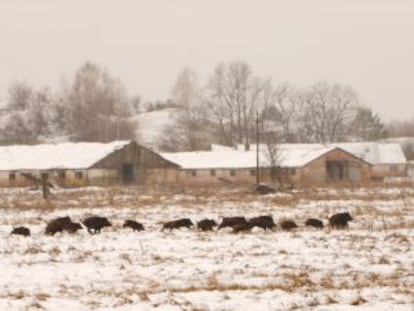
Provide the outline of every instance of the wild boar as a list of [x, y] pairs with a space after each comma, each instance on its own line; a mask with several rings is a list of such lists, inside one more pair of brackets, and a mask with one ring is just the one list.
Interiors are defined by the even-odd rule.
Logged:
[[184, 227], [189, 228], [193, 226], [195, 226], [194, 225], [190, 219], [186, 218], [181, 218], [183, 219], [180, 219], [163, 223], [161, 231], [165, 231], [163, 230], [168, 229], [171, 231], [174, 229], [179, 229], [177, 228]]
[[89, 233], [92, 234], [100, 233], [102, 228], [112, 226], [112, 225], [108, 220], [106, 217], [92, 216], [85, 219], [84, 219], [82, 223], [86, 226]]
[[130, 228], [134, 231], [143, 231], [145, 230], [143, 225], [140, 223], [136, 221], [132, 220], [126, 220], [123, 225], [123, 228]]
[[13, 229], [10, 234], [21, 235], [26, 236], [24, 237], [30, 236], [30, 230], [27, 228], [22, 226], [20, 227], [13, 228]]
[[218, 225], [215, 220], [208, 219], [204, 219], [202, 220], [197, 222], [197, 229], [200, 231], [212, 231], [214, 227]]

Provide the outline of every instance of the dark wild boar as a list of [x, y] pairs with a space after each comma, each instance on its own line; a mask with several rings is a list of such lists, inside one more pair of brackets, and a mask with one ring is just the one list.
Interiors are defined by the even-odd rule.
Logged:
[[289, 231], [295, 228], [298, 228], [297, 224], [292, 220], [283, 220], [280, 224], [281, 229], [284, 230]]
[[208, 219], [204, 219], [202, 220], [197, 222], [197, 229], [200, 231], [213, 231], [213, 228], [218, 225], [215, 220]]
[[261, 216], [255, 217], [250, 219], [249, 222], [253, 227], [259, 227], [265, 230], [265, 231], [268, 229], [274, 231], [274, 230], [276, 227], [276, 225], [273, 220], [272, 216], [264, 215], [265, 216]]
[[66, 225], [64, 230], [68, 232], [69, 233], [75, 233], [78, 231], [76, 230], [81, 230], [82, 228], [81, 224], [79, 223], [71, 222]]
[[232, 232], [234, 233], [245, 232], [251, 231], [251, 229], [255, 226], [252, 223], [248, 222], [244, 223], [239, 223], [232, 226], [233, 230]]
[[353, 219], [349, 213], [350, 212], [342, 212], [344, 213], [339, 213], [335, 214], [329, 218], [329, 223], [332, 228], [337, 229], [343, 229], [348, 228], [348, 221], [352, 221]]
[[140, 223], [136, 221], [132, 220], [126, 220], [123, 225], [123, 228], [130, 228], [134, 231], [143, 231], [145, 230], [143, 225]]
[[247, 221], [245, 217], [237, 216], [235, 217], [224, 217], [223, 216], [222, 221], [218, 227], [218, 230], [225, 227], [230, 227], [232, 228], [237, 225], [242, 225], [247, 223]]
[[67, 227], [67, 226], [71, 224], [72, 222], [71, 218], [68, 216], [64, 216], [66, 217], [59, 217], [52, 220], [48, 223], [46, 227], [45, 232], [48, 235], [53, 235], [59, 232], [63, 232]]
[[193, 226], [195, 226], [194, 225], [191, 220], [187, 218], [182, 218], [184, 219], [180, 219], [163, 223], [161, 231], [165, 231], [163, 230], [168, 229], [171, 231], [174, 229], [179, 229], [177, 228], [184, 227], [189, 228]]
[[112, 226], [111, 224], [106, 217], [92, 216], [85, 219], [84, 219], [82, 223], [86, 226], [89, 233], [92, 234], [100, 233], [102, 228]]
[[18, 227], [14, 228], [13, 229], [10, 234], [21, 235], [26, 236], [24, 237], [30, 236], [30, 230], [28, 228], [24, 227], [20, 226], [22, 227]]
[[322, 229], [324, 226], [322, 221], [318, 219], [314, 218], [310, 218], [306, 220], [305, 225], [306, 226], [310, 226], [320, 229]]

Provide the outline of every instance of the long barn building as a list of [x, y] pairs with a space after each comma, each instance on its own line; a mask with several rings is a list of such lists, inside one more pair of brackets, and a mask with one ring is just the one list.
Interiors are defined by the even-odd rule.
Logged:
[[[400, 177], [407, 176], [407, 163], [399, 144], [359, 143], [327, 144], [277, 144], [273, 155], [269, 152], [269, 148], [263, 145], [259, 146], [259, 175], [260, 181], [271, 182], [282, 182], [298, 186], [311, 186], [343, 183], [354, 184], [368, 183], [374, 180], [381, 180], [386, 177]], [[216, 184], [253, 184], [256, 180], [256, 156], [255, 145], [248, 151], [243, 150], [245, 146], [240, 146], [235, 149], [222, 146], [213, 145], [211, 151], [168, 153], [161, 153], [162, 157], [178, 165], [179, 169], [161, 170], [157, 168], [151, 169], [148, 174], [148, 179], [156, 183], [181, 184], [187, 186], [197, 185], [204, 186]], [[275, 177], [275, 169], [278, 171]]]
[[[211, 151], [167, 153], [157, 153], [132, 141], [115, 141], [108, 143], [70, 143], [4, 146], [0, 146], [0, 186], [18, 187], [39, 184], [42, 176], [46, 176], [50, 183], [63, 186], [112, 185], [116, 184], [181, 186], [188, 187], [197, 186], [254, 184], [256, 180], [256, 156], [255, 147], [246, 152], [241, 146], [235, 149], [228, 147], [213, 145]], [[269, 182], [281, 182], [299, 187], [342, 183], [359, 184], [390, 177], [400, 177], [407, 176], [407, 163], [399, 144], [359, 143], [326, 144], [280, 144], [276, 146], [275, 153], [271, 155], [267, 146], [259, 145], [259, 173], [260, 181]]]
[[9, 186], [14, 187], [31, 185], [39, 181], [42, 175], [47, 177], [50, 182], [62, 186], [76, 186], [122, 184], [145, 184], [148, 169], [160, 168], [164, 169], [177, 167], [177, 165], [169, 162], [156, 153], [131, 141], [115, 141], [108, 143], [75, 143], [69, 142], [65, 143], [32, 145], [0, 146], [0, 186]]

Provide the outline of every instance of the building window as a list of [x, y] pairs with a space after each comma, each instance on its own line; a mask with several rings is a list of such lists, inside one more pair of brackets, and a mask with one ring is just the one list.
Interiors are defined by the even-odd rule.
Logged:
[[81, 172], [77, 171], [76, 173], [75, 171], [75, 178], [78, 179], [83, 179], [83, 172]]
[[197, 171], [196, 170], [192, 170], [191, 172], [191, 176], [196, 177], [197, 173]]
[[230, 170], [230, 176], [235, 176], [236, 174], [236, 170]]
[[216, 176], [216, 170], [215, 169], [211, 169], [210, 172], [210, 176]]
[[250, 171], [250, 175], [252, 176], [256, 176], [256, 170], [255, 169], [251, 169]]
[[16, 180], [16, 173], [15, 172], [11, 172], [10, 174], [9, 172], [9, 180], [12, 181]]
[[389, 169], [390, 172], [394, 173], [398, 172], [398, 168], [395, 166], [390, 166]]
[[66, 177], [66, 171], [59, 171], [58, 174], [58, 178], [61, 179], [65, 179]]

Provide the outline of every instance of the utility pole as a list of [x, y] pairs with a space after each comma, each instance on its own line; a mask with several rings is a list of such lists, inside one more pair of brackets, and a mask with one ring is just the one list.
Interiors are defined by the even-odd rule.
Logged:
[[41, 174], [42, 190], [43, 198], [47, 201], [49, 197], [50, 191], [50, 186], [48, 180], [48, 175], [47, 173], [43, 173]]
[[256, 110], [256, 184], [258, 187], [259, 183], [259, 120], [258, 113]]

